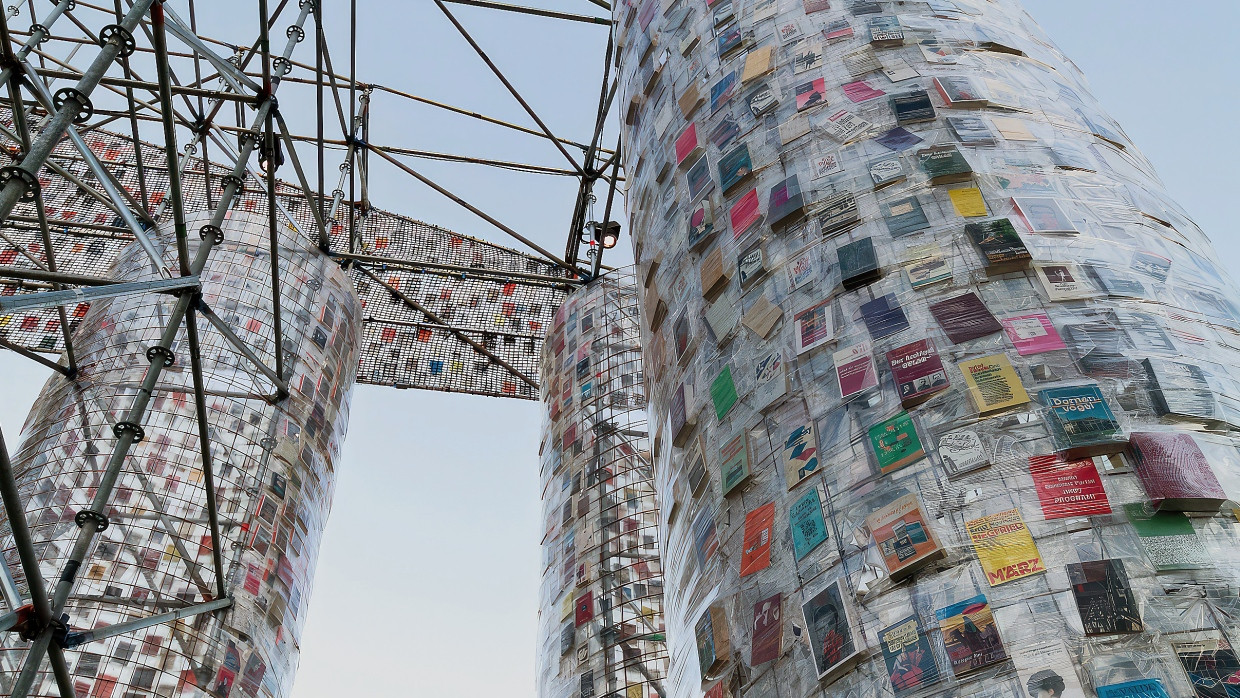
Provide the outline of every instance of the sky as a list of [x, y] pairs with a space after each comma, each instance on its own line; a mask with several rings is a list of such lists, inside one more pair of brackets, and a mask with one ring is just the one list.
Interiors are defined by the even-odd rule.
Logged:
[[[358, 386], [307, 624], [294, 698], [366, 694], [474, 698], [479, 695], [534, 696], [534, 653], [539, 565], [538, 403]], [[1214, 240], [1226, 267], [1240, 267], [1240, 236], [1231, 234], [1240, 148], [1231, 120], [1240, 111], [1231, 30], [1240, 23], [1240, 2], [1205, 0], [1185, 11], [1164, 0], [1025, 0], [1026, 7], [1088, 78], [1096, 96], [1155, 165], [1170, 192]], [[359, 0], [357, 71], [363, 79], [530, 126], [535, 126], [429, 0]], [[558, 135], [578, 141], [590, 138], [607, 28], [453, 5], [451, 9]], [[572, 180], [438, 162], [410, 161], [417, 169], [557, 254], [562, 251], [575, 190]], [[374, 103], [371, 142], [562, 167], [565, 160], [547, 141], [378, 94]], [[373, 162], [370, 199], [380, 207], [508, 245], [505, 236], [441, 196], [381, 163]], [[0, 350], [0, 417], [10, 449], [47, 372], [31, 362]], [[213, 0], [200, 18], [200, 33], [249, 45], [254, 0]], [[337, 72], [348, 71], [348, 20], [345, 0], [326, 0], [326, 26]], [[281, 101], [293, 131], [309, 132], [314, 126], [311, 96], [291, 91]], [[521, 0], [542, 7], [585, 13], [597, 9], [585, 0]], [[328, 188], [334, 188], [338, 154], [328, 158]], [[312, 60], [305, 43], [294, 57]], [[185, 0], [169, 3], [184, 14]]]

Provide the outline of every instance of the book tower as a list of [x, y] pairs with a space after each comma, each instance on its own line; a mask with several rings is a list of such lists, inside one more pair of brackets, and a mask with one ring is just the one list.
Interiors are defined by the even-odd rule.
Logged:
[[1091, 94], [1081, 74], [1014, 0], [617, 0], [628, 212], [634, 241], [664, 573], [669, 663], [666, 698], [849, 696], [1224, 696], [1240, 678], [1239, 530], [1235, 502], [1240, 494], [1240, 310], [1236, 288], [1204, 234], [1167, 194], [1149, 163]]
[[544, 414], [541, 450], [541, 479], [544, 520], [542, 581], [540, 586], [536, 682], [538, 695], [550, 698], [566, 696], [644, 698], [663, 697], [667, 658], [663, 612], [663, 579], [657, 534], [660, 513], [655, 501], [639, 338], [637, 297], [632, 267], [609, 273], [569, 295], [554, 316], [541, 357], [540, 382]]

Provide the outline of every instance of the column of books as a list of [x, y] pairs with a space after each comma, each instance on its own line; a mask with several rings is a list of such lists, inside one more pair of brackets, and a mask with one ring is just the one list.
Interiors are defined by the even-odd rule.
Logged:
[[645, 365], [667, 587], [670, 697], [921, 696], [1239, 696], [1240, 554], [1236, 501], [1240, 491], [1240, 314], [1236, 288], [1203, 233], [1167, 194], [1150, 165], [1090, 93], [1082, 75], [1014, 0], [616, 0], [628, 209], [637, 259]]
[[[203, 301], [270, 366], [276, 351], [283, 351], [289, 396], [277, 401], [275, 385], [202, 318], [198, 321], [220, 540], [212, 539], [207, 517], [202, 450], [185, 329], [181, 327], [169, 358], [146, 351], [160, 339], [176, 297], [164, 294], [135, 294], [78, 306], [74, 339], [79, 371], [73, 380], [54, 374], [36, 402], [11, 460], [48, 589], [62, 573], [81, 525], [97, 525], [77, 515], [90, 507], [117, 440], [116, 424], [125, 419], [151, 361], [170, 361], [153, 392], [139, 442], [130, 449], [105, 514], [107, 519], [79, 572], [65, 611], [70, 632], [88, 631], [210, 601], [218, 596], [212, 547], [221, 554], [231, 608], [92, 642], [65, 652], [76, 695], [103, 698], [193, 697], [286, 698], [291, 692], [320, 543], [335, 486], [335, 470], [348, 420], [348, 406], [358, 365], [362, 309], [347, 275], [290, 226], [280, 229], [280, 262], [287, 274], [302, 281], [282, 288], [283, 345], [276, 347], [273, 326], [267, 217], [234, 210], [222, 225], [224, 240], [214, 248], [201, 276]], [[133, 281], [158, 278], [142, 248], [134, 242], [121, 250], [108, 276]], [[27, 643], [11, 632], [0, 644], [0, 693], [7, 694], [26, 657]], [[0, 517], [0, 542], [10, 570], [21, 570], [7, 519]], [[164, 261], [175, 268], [175, 236], [170, 223], [153, 232], [155, 243], [170, 251]], [[47, 662], [31, 696], [60, 696]], [[190, 231], [197, 231], [211, 216], [202, 212], [188, 217]], [[44, 187], [59, 194], [75, 185], [59, 177]], [[191, 236], [191, 255], [200, 242]], [[24, 598], [31, 593], [21, 578]]]
[[542, 499], [545, 521], [537, 655], [537, 689], [541, 698], [662, 698], [667, 659], [662, 605], [663, 581], [657, 536], [659, 512], [655, 499], [639, 342], [638, 305], [634, 273], [631, 268], [608, 274], [570, 295], [555, 314], [541, 358], [541, 397], [545, 408], [541, 456]]

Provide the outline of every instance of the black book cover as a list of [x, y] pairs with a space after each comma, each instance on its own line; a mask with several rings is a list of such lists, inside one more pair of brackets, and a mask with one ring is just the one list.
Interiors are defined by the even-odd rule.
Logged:
[[966, 224], [965, 230], [970, 239], [982, 255], [988, 273], [1002, 273], [1027, 266], [1032, 256], [1007, 217], [983, 222]]
[[1112, 559], [1067, 564], [1067, 570], [1069, 579], [1086, 635], [1091, 636], [1124, 633], [1139, 633], [1143, 631], [1138, 605], [1128, 580], [1122, 560]]
[[960, 182], [968, 180], [972, 176], [973, 171], [965, 158], [955, 146], [949, 144], [916, 151], [920, 167], [930, 178], [932, 184], [943, 184]]
[[929, 306], [930, 312], [954, 345], [991, 334], [999, 331], [1003, 328], [990, 312], [982, 300], [973, 291], [939, 302]]
[[850, 290], [871, 283], [880, 277], [877, 256], [871, 237], [866, 237], [846, 244], [837, 249], [837, 253], [844, 288]]
[[937, 117], [928, 93], [924, 90], [917, 90], [906, 94], [893, 96], [891, 100], [892, 107], [895, 113], [898, 125], [905, 125], [923, 122], [932, 121]]
[[909, 323], [906, 316], [894, 294], [886, 294], [860, 305], [860, 310], [868, 331], [874, 341], [893, 335], [909, 327]]
[[768, 206], [768, 220], [771, 226], [777, 225], [788, 219], [793, 219], [803, 213], [804, 205], [804, 200], [797, 176], [793, 174], [773, 187], [770, 192]]
[[854, 195], [848, 191], [828, 196], [823, 202], [824, 209], [819, 218], [821, 228], [823, 236], [829, 236], [847, 229], [860, 222], [858, 206]]

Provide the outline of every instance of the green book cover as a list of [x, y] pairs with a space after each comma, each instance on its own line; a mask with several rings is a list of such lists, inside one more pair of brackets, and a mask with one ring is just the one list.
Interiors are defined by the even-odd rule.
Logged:
[[1125, 504], [1125, 511], [1156, 571], [1193, 570], [1213, 567], [1213, 563], [1189, 518], [1181, 512], [1147, 512], [1143, 503]]
[[871, 427], [868, 432], [870, 442], [878, 461], [880, 470], [884, 475], [920, 460], [925, 453], [910, 416], [907, 412], [902, 412]]
[[711, 397], [715, 408], [718, 420], [722, 421], [739, 399], [732, 376], [730, 366], [726, 366], [712, 383], [710, 390]]
[[921, 150], [917, 152], [918, 162], [923, 171], [933, 180], [957, 180], [967, 177], [973, 172], [966, 159], [954, 145], [944, 145]]

